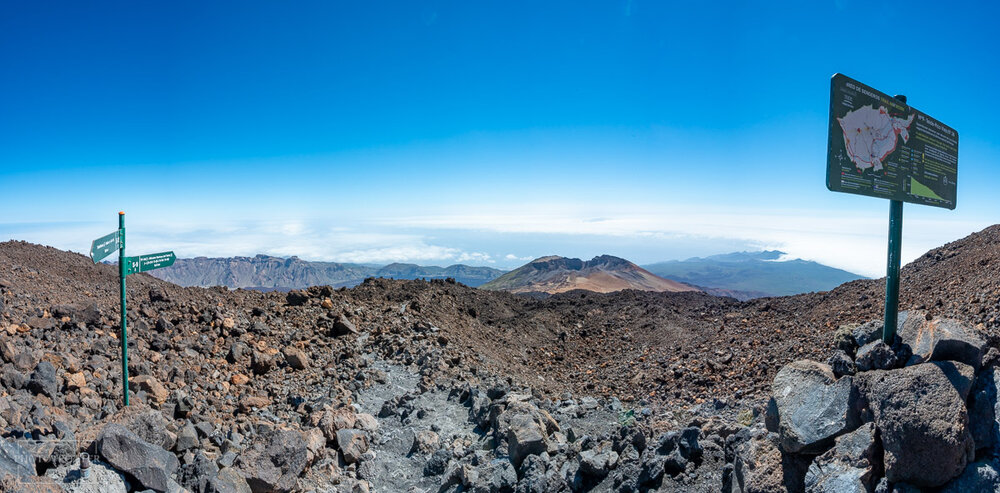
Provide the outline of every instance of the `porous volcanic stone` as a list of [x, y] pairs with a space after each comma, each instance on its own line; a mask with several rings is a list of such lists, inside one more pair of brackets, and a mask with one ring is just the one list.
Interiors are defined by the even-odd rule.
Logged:
[[305, 440], [301, 433], [293, 430], [274, 430], [259, 439], [239, 457], [239, 469], [254, 493], [273, 492], [285, 493], [295, 489], [296, 480], [306, 466], [308, 453]]
[[853, 429], [859, 424], [855, 407], [857, 395], [852, 385], [852, 376], [836, 379], [829, 365], [808, 360], [799, 360], [784, 366], [777, 374], [772, 385], [772, 394], [781, 448], [789, 453], [807, 453], [820, 451], [835, 437]]
[[364, 453], [368, 451], [369, 445], [367, 434], [363, 431], [354, 429], [341, 429], [336, 432], [336, 441], [346, 464], [352, 464], [357, 462]]
[[11, 475], [17, 478], [31, 477], [36, 475], [35, 464], [35, 459], [29, 452], [16, 443], [6, 440], [0, 440], [0, 476]]
[[874, 417], [875, 424], [880, 431], [884, 450], [885, 477], [891, 482], [906, 482], [919, 487], [934, 487], [942, 485], [960, 474], [974, 455], [974, 442], [968, 427], [968, 417], [964, 401], [947, 373], [961, 373], [953, 363], [932, 362], [894, 370], [880, 370], [859, 374], [859, 386]]
[[546, 450], [545, 435], [544, 429], [536, 422], [530, 414], [516, 414], [510, 420], [510, 427], [507, 434], [508, 444], [508, 454], [512, 463], [518, 468], [527, 456], [540, 453]]
[[955, 360], [967, 364], [978, 370], [980, 368], [987, 345], [972, 326], [952, 319], [935, 318], [928, 321], [926, 312], [920, 311], [900, 312], [900, 322], [898, 332], [903, 344], [909, 346], [912, 351], [912, 356], [907, 364], [911, 365], [929, 361]]

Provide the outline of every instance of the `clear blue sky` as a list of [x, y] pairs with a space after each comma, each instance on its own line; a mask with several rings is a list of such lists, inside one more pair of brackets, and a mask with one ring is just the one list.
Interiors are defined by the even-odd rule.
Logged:
[[357, 262], [469, 263], [510, 267], [546, 253], [586, 257], [609, 252], [641, 263], [734, 250], [772, 248], [875, 276], [884, 268], [887, 202], [826, 191], [824, 179], [830, 75], [839, 71], [890, 94], [905, 93], [911, 104], [960, 131], [959, 196], [956, 211], [906, 206], [903, 260], [999, 221], [1000, 143], [997, 96], [1000, 8], [979, 2], [660, 2], [639, 0], [599, 2], [1, 2], [0, 24], [0, 239], [25, 239], [83, 252], [93, 238], [115, 229], [117, 210], [127, 210], [131, 252], [173, 249], [181, 256], [265, 253]]

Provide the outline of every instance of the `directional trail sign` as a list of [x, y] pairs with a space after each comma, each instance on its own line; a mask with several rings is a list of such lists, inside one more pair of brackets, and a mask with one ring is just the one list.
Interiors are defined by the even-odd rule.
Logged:
[[123, 399], [125, 407], [129, 405], [128, 388], [128, 353], [126, 309], [126, 276], [133, 273], [144, 272], [172, 265], [176, 259], [175, 254], [171, 251], [132, 257], [125, 256], [125, 237], [124, 212], [119, 212], [119, 229], [92, 242], [90, 255], [95, 264], [118, 249], [119, 257], [120, 301], [121, 305], [121, 340]]
[[955, 209], [957, 194], [958, 134], [954, 129], [907, 105], [906, 96], [890, 96], [841, 74], [835, 74], [831, 81], [830, 112], [827, 161], [827, 188], [832, 191], [864, 195], [889, 199], [890, 203], [885, 310], [883, 328], [883, 341], [893, 345], [897, 326], [903, 202]]
[[877, 197], [951, 209], [956, 208], [958, 147], [958, 133], [952, 128], [896, 99], [841, 74], [835, 74], [831, 82], [831, 91], [827, 169], [827, 186], [829, 190]]
[[90, 254], [92, 260], [96, 263], [100, 261], [119, 249], [120, 236], [121, 234], [120, 230], [116, 230], [116, 231], [95, 240], [92, 243]]
[[136, 257], [125, 257], [126, 271], [126, 275], [131, 273], [144, 272], [172, 265], [176, 259], [176, 257], [173, 252], [164, 252], [160, 253], [144, 255]]

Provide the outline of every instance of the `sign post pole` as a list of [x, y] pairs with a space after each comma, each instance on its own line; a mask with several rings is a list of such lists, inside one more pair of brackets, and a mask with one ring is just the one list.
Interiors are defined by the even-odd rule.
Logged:
[[[896, 333], [898, 318], [899, 276], [901, 260], [901, 239], [903, 215], [903, 201], [892, 199], [890, 203], [890, 210], [888, 244], [885, 306], [884, 311], [883, 342], [888, 345], [892, 345]], [[897, 95], [893, 97], [906, 105], [907, 102], [906, 95]]]
[[899, 280], [901, 249], [901, 239], [903, 212], [903, 202], [898, 200], [890, 200], [890, 209], [886, 284], [883, 336], [883, 340], [887, 345], [891, 345], [895, 336], [898, 316]]
[[124, 211], [119, 211], [119, 232], [120, 236], [119, 249], [120, 296], [121, 306], [121, 343], [122, 365], [123, 401], [126, 407], [129, 406], [128, 385], [128, 356], [126, 296], [126, 280], [127, 272], [126, 267], [125, 244], [125, 232]]

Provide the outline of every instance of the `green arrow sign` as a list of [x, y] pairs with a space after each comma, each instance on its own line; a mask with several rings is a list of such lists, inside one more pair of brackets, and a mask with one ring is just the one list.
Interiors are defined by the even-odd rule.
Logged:
[[172, 265], [176, 259], [175, 254], [171, 251], [145, 255], [134, 257], [125, 257], [126, 275], [139, 272], [144, 272]]
[[120, 230], [116, 230], [116, 231], [93, 241], [90, 253], [90, 255], [94, 263], [97, 263], [119, 249], [120, 234]]

